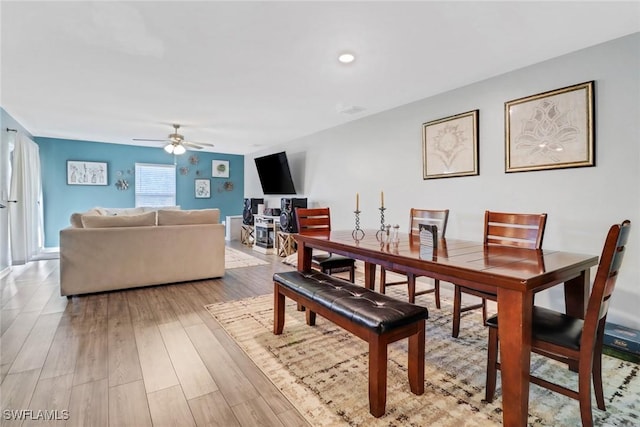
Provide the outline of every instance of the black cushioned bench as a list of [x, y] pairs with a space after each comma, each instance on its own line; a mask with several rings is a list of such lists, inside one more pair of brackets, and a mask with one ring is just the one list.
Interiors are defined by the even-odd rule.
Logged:
[[293, 271], [274, 274], [274, 334], [281, 334], [284, 326], [285, 296], [295, 301], [306, 308], [306, 320], [308, 325], [315, 325], [316, 313], [327, 319], [369, 343], [369, 401], [371, 414], [377, 418], [385, 414], [387, 371], [387, 344], [409, 337], [408, 366], [408, 374], [411, 391], [417, 395], [423, 394], [424, 390], [425, 320], [429, 316], [426, 308], [398, 300], [329, 275], [317, 272], [303, 272]]

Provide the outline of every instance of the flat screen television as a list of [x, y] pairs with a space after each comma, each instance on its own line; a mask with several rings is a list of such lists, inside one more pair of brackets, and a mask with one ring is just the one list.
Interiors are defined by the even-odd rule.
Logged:
[[292, 178], [287, 157], [285, 152], [280, 152], [265, 156], [254, 158], [256, 166], [264, 195], [296, 194], [296, 192]]

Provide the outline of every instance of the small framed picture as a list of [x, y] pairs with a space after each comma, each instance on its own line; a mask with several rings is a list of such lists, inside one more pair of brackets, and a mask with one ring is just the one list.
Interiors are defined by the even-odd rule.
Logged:
[[505, 131], [506, 141], [505, 172], [515, 172], [595, 166], [594, 129], [594, 112], [593, 81], [583, 83], [506, 102], [505, 107]]
[[74, 161], [69, 160], [67, 163], [67, 185], [99, 185], [104, 186], [108, 185], [108, 167], [106, 162]]
[[229, 178], [229, 161], [219, 160], [212, 160], [212, 177], [217, 178]]
[[479, 109], [424, 123], [422, 127], [423, 132], [423, 179], [445, 178], [475, 175], [479, 175], [478, 160], [478, 123]]
[[209, 198], [211, 197], [210, 188], [210, 180], [208, 179], [195, 179], [195, 198]]

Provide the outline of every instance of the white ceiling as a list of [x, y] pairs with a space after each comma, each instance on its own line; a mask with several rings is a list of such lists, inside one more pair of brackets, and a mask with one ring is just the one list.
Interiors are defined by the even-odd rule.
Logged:
[[[133, 144], [132, 138], [165, 138], [172, 130], [171, 123], [180, 123], [186, 140], [215, 143], [212, 151], [239, 154], [250, 153], [334, 126], [602, 42], [640, 31], [640, 2], [303, 2], [189, 2], [181, 1], [91, 2], [1, 2], [1, 106], [35, 136]], [[352, 51], [358, 59], [348, 66], [338, 63], [336, 57], [343, 51]], [[351, 115], [340, 111], [355, 108], [364, 110]]]

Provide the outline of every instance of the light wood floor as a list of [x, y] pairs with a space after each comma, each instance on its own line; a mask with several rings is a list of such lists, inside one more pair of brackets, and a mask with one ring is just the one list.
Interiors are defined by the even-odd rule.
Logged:
[[[59, 296], [59, 260], [46, 260], [13, 267], [11, 272], [0, 280], [1, 327], [0, 384], [2, 425], [109, 426], [308, 426], [307, 422], [243, 352], [203, 307], [207, 304], [272, 293], [272, 273], [292, 269], [280, 263], [281, 257], [262, 255], [233, 241], [232, 246], [269, 261], [269, 265], [231, 269], [226, 271], [224, 278], [75, 297], [69, 300]], [[7, 410], [33, 410], [29, 417], [41, 420], [12, 421]], [[41, 419], [48, 414], [69, 420], [46, 422]], [[45, 414], [36, 411], [57, 411]]]

